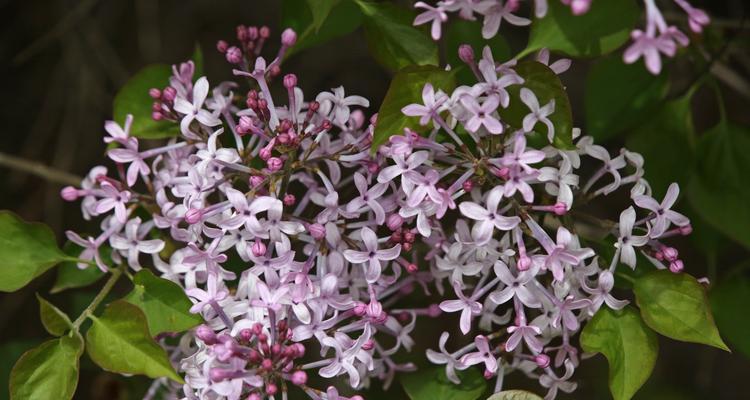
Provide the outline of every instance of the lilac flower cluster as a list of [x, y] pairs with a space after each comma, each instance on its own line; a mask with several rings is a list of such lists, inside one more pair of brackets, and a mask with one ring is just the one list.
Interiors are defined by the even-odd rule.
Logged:
[[[392, 356], [415, 345], [411, 336], [419, 316], [460, 313], [458, 328], [464, 336], [476, 327], [483, 333], [455, 352], [446, 349], [449, 332], [442, 333], [439, 350], [426, 353], [431, 362], [445, 364], [448, 377], [458, 383], [457, 371], [479, 364], [500, 391], [504, 375], [518, 369], [549, 389], [547, 399], [576, 388], [570, 380], [578, 363], [578, 351], [570, 340], [601, 305], [619, 309], [626, 303], [610, 295], [619, 263], [634, 267], [637, 250], [659, 267], [678, 272], [683, 268], [677, 252], [663, 240], [690, 232], [689, 220], [671, 209], [679, 192], [675, 184], [661, 203], [652, 198], [640, 155], [623, 150], [615, 157], [576, 130], [576, 148], [564, 151], [548, 145], [535, 150], [528, 143], [536, 129], [551, 144], [557, 129], [550, 119], [556, 102], [543, 103], [526, 87], [514, 98], [507, 88], [523, 86], [525, 80], [514, 71], [515, 61], [497, 64], [487, 48], [478, 63], [462, 49], [479, 82], [444, 93], [427, 83], [422, 93], [423, 103], [404, 107], [404, 115], [417, 116], [430, 133], [400, 132], [374, 153], [370, 151], [377, 115], [367, 121], [360, 107], [370, 106], [364, 97], [347, 95], [342, 86], [306, 99], [293, 73], [282, 76], [286, 105], [272, 98], [269, 85], [279, 75], [284, 52], [296, 42], [295, 32], [286, 29], [278, 55], [269, 64], [260, 54], [268, 28], [238, 27], [238, 47], [220, 41], [217, 47], [252, 88], [243, 96], [234, 94], [239, 85], [227, 81], [210, 89], [207, 77], [196, 77], [192, 61], [176, 67], [168, 87], [149, 91], [154, 101], [153, 119], [178, 123], [181, 135], [158, 147], [143, 148], [139, 139], [130, 135], [132, 117], [122, 125], [106, 122], [108, 156], [116, 165], [113, 175], [103, 166], [94, 167], [79, 188], [67, 187], [61, 192], [66, 201], [81, 199], [84, 218], [101, 217], [101, 234], [86, 239], [70, 231], [67, 237], [84, 248], [81, 260], [92, 260], [107, 272], [99, 252], [109, 243], [114, 261], [138, 270], [144, 262], [184, 288], [205, 323], [182, 337], [172, 352], [186, 378], [183, 387], [165, 386], [181, 399], [286, 399], [292, 384], [313, 399], [345, 399], [333, 385], [321, 391], [307, 384], [311, 370], [323, 378], [346, 377], [351, 391], [367, 386], [374, 377], [383, 380], [386, 389], [397, 372], [414, 370], [414, 365], [397, 363]], [[603, 257], [582, 244], [577, 207], [628, 186], [634, 204], [620, 214], [618, 223], [602, 220], [615, 252], [603, 269], [598, 264]], [[520, 101], [530, 110], [520, 126], [511, 126], [497, 113], [513, 101]], [[403, 307], [402, 300], [419, 287], [429, 295], [434, 290], [441, 296], [426, 308]], [[570, 63], [564, 59], [550, 66], [558, 73], [567, 69]], [[596, 168], [589, 177], [579, 176], [585, 162]]]
[[[449, 380], [459, 383], [457, 371], [481, 364], [486, 378], [496, 378], [495, 392], [501, 390], [505, 374], [518, 370], [549, 389], [545, 399], [554, 399], [558, 391], [572, 392], [577, 386], [570, 380], [579, 363], [579, 352], [571, 339], [602, 305], [618, 310], [628, 303], [613, 297], [614, 277], [620, 263], [635, 269], [638, 251], [659, 268], [678, 273], [684, 268], [677, 251], [663, 242], [667, 238], [691, 233], [690, 221], [672, 208], [680, 192], [676, 183], [671, 185], [661, 203], [653, 198], [643, 170], [644, 158], [623, 148], [615, 157], [574, 128], [575, 149], [563, 150], [547, 145], [538, 150], [529, 146], [528, 139], [542, 136], [551, 144], [556, 128], [549, 118], [555, 111], [554, 99], [542, 106], [533, 91], [523, 86], [513, 100], [506, 89], [513, 85], [524, 86], [524, 79], [513, 71], [514, 62], [497, 64], [487, 47], [476, 66], [471, 53], [462, 55], [478, 78], [476, 85], [458, 87], [451, 93], [436, 92], [430, 84], [424, 85], [423, 104], [407, 105], [402, 111], [407, 115], [420, 117], [421, 124], [433, 127], [427, 138], [412, 133], [391, 137], [390, 146], [380, 150], [402, 170], [395, 194], [403, 217], [417, 215], [417, 231], [431, 250], [424, 256], [439, 292], [450, 298], [439, 303], [441, 311], [459, 314], [459, 331], [466, 336], [476, 327], [482, 332], [470, 343], [452, 352], [445, 347], [451, 333], [443, 332], [438, 351], [428, 350], [427, 357], [434, 363], [444, 365]], [[626, 188], [632, 203], [619, 214], [619, 222], [599, 219], [585, 213], [587, 203]], [[520, 126], [509, 126], [500, 116], [511, 101], [523, 101], [528, 111]], [[439, 223], [447, 209], [457, 209], [455, 230]], [[591, 243], [615, 249], [610, 257], [582, 244]], [[393, 182], [387, 168], [382, 171], [378, 180]], [[446, 133], [455, 143], [440, 143], [438, 134]], [[472, 146], [462, 143], [460, 133], [466, 131]], [[569, 64], [563, 59], [556, 69], [566, 70]], [[548, 62], [547, 53], [539, 57]], [[639, 220], [635, 208], [642, 210]]]
[[[460, 18], [474, 21], [477, 15], [482, 16], [482, 35], [486, 40], [496, 36], [503, 20], [512, 25], [523, 26], [531, 24], [531, 20], [514, 14], [520, 9], [521, 0], [487, 0], [483, 1], [463, 0], [440, 0], [433, 6], [420, 1], [415, 4], [415, 8], [423, 10], [413, 21], [414, 26], [431, 23], [431, 35], [434, 40], [441, 38], [442, 24], [448, 21], [448, 12], [457, 12]], [[668, 25], [656, 3], [656, 0], [644, 0], [646, 16], [646, 30], [634, 29], [631, 34], [633, 42], [624, 53], [624, 62], [630, 64], [643, 57], [647, 68], [652, 74], [658, 74], [661, 70], [661, 54], [670, 57], [674, 56], [678, 47], [689, 45], [689, 38], [674, 25]], [[687, 15], [690, 29], [696, 33], [701, 33], [703, 28], [710, 22], [709, 16], [702, 10], [694, 7], [685, 0], [673, 0]], [[570, 6], [573, 15], [583, 15], [590, 9], [591, 0], [559, 0], [564, 4]], [[542, 18], [548, 13], [548, 0], [534, 0], [534, 15], [538, 18]]]

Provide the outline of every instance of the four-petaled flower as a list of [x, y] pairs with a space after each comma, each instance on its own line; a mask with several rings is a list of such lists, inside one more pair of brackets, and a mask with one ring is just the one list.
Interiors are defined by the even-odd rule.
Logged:
[[200, 137], [189, 130], [190, 125], [193, 120], [197, 120], [203, 125], [211, 127], [222, 124], [217, 116], [207, 110], [202, 108], [207, 96], [209, 88], [209, 84], [206, 77], [202, 77], [198, 79], [193, 87], [192, 98], [192, 103], [186, 99], [181, 97], [175, 98], [174, 109], [184, 115], [181, 121], [180, 126], [182, 134], [190, 138]]
[[498, 206], [503, 196], [503, 186], [497, 186], [490, 191], [486, 199], [487, 207], [483, 207], [476, 203], [472, 202], [463, 202], [459, 204], [459, 208], [462, 214], [467, 217], [477, 221], [472, 230], [472, 234], [479, 244], [483, 244], [488, 242], [491, 238], [495, 228], [501, 230], [506, 231], [511, 229], [518, 225], [520, 218], [516, 216], [508, 217], [499, 214], [498, 210]]
[[690, 222], [688, 218], [678, 212], [671, 210], [679, 195], [679, 184], [673, 183], [669, 186], [665, 196], [661, 203], [657, 202], [654, 198], [646, 195], [640, 195], [633, 197], [635, 204], [642, 208], [647, 209], [653, 212], [653, 221], [651, 221], [651, 230], [650, 235], [653, 239], [661, 236], [669, 226], [670, 222], [680, 227], [687, 226]]
[[363, 227], [360, 232], [360, 235], [366, 251], [360, 251], [348, 249], [344, 251], [344, 257], [350, 262], [360, 264], [367, 264], [365, 276], [368, 282], [374, 282], [378, 280], [382, 271], [381, 261], [388, 261], [396, 259], [399, 255], [401, 251], [401, 245], [398, 244], [388, 249], [382, 250], [378, 249], [378, 239], [375, 233], [367, 227]]

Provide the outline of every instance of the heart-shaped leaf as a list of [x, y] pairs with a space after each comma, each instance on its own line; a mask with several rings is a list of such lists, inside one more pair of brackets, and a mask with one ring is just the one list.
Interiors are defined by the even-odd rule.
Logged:
[[164, 332], [182, 332], [199, 324], [203, 321], [198, 315], [190, 313], [189, 310], [192, 304], [181, 287], [175, 283], [165, 279], [157, 277], [150, 271], [142, 268], [135, 276], [133, 280], [134, 288], [124, 299], [139, 307], [145, 314], [152, 337]]
[[14, 366], [10, 378], [10, 390], [11, 400], [65, 400], [72, 399], [77, 386], [79, 374], [79, 360], [83, 350], [83, 339], [76, 333], [70, 336], [64, 336], [43, 343], [39, 346], [24, 353]]

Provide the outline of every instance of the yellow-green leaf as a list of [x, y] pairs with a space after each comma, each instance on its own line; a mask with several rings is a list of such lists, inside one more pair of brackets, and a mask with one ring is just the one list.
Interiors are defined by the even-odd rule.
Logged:
[[65, 400], [72, 399], [78, 383], [79, 360], [83, 350], [83, 339], [76, 333], [44, 342], [39, 346], [24, 353], [16, 363], [12, 370], [10, 378], [10, 400]]
[[39, 302], [40, 314], [40, 318], [45, 329], [51, 334], [56, 336], [60, 336], [68, 330], [72, 328], [72, 322], [66, 314], [43, 298], [37, 293], [36, 295]]
[[155, 276], [150, 270], [143, 269], [135, 275], [133, 282], [135, 287], [124, 299], [139, 307], [144, 313], [147, 319], [150, 333], [154, 336], [164, 332], [182, 332], [199, 324], [203, 321], [198, 315], [190, 313], [189, 310], [192, 304], [181, 287], [173, 282]]

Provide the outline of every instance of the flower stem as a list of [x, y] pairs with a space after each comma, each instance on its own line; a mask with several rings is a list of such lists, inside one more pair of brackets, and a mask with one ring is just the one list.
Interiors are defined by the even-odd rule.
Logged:
[[122, 274], [126, 266], [125, 264], [121, 264], [118, 268], [112, 270], [111, 275], [97, 295], [89, 305], [79, 316], [73, 323], [73, 329], [77, 332], [81, 324], [90, 316], [109, 293]]

